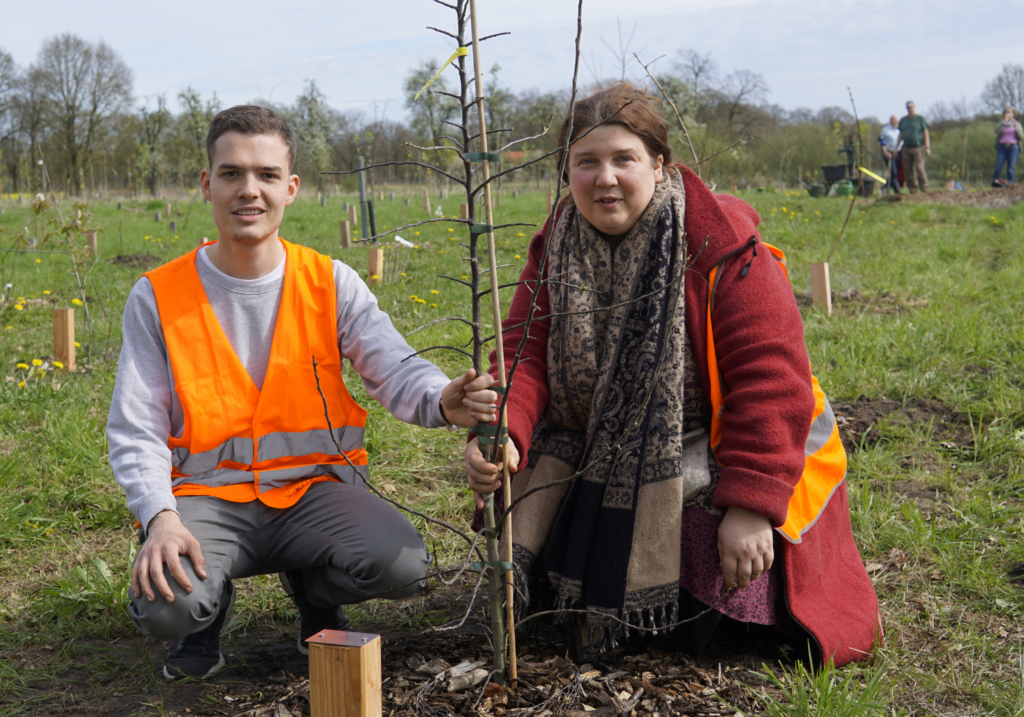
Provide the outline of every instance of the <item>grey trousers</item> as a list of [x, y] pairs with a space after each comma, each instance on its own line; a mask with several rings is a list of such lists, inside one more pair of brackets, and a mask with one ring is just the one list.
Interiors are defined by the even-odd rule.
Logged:
[[365, 490], [334, 481], [315, 483], [293, 507], [277, 510], [260, 502], [234, 503], [208, 496], [178, 497], [177, 506], [182, 522], [200, 543], [207, 566], [207, 579], [199, 579], [188, 556], [181, 556], [182, 565], [194, 588], [191, 594], [185, 592], [164, 566], [165, 576], [175, 595], [170, 604], [157, 592], [154, 602], [132, 596], [129, 612], [138, 629], [160, 640], [173, 640], [198, 632], [212, 623], [231, 591], [224, 588], [229, 580], [301, 568], [305, 592], [313, 606], [325, 608], [377, 598], [398, 599], [416, 594], [426, 574], [429, 560], [422, 538], [399, 510]]

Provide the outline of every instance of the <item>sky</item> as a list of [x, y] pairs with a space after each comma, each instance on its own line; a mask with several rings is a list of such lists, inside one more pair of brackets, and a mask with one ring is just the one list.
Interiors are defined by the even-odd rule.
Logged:
[[[762, 74], [770, 90], [768, 100], [788, 109], [839, 106], [850, 110], [849, 85], [861, 117], [902, 114], [904, 102], [913, 98], [922, 112], [938, 101], [974, 100], [1005, 63], [1024, 59], [1024, 0], [887, 0], [727, 0], [720, 2], [685, 0], [584, 0], [581, 83], [622, 74], [620, 64], [605, 43], [618, 47], [618, 27], [645, 61], [664, 55], [655, 66], [668, 68], [684, 47], [713, 55], [723, 74], [741, 68]], [[245, 3], [181, 0], [170, 5], [121, 0], [90, 3], [51, 0], [43, 13], [31, 3], [13, 3], [3, 11], [0, 44], [20, 66], [32, 63], [45, 39], [67, 31], [111, 46], [133, 71], [136, 102], [164, 93], [175, 111], [177, 92], [189, 85], [208, 97], [215, 91], [224, 106], [262, 98], [290, 104], [308, 79], [315, 80], [332, 107], [400, 120], [406, 117], [402, 87], [405, 76], [425, 58], [448, 59], [455, 42], [425, 27], [452, 28], [454, 12], [430, 0], [303, 0], [293, 3], [250, 0]], [[501, 82], [514, 91], [568, 89], [572, 81], [577, 6], [575, 0], [477, 0], [481, 35], [507, 31], [513, 34], [482, 43], [482, 66], [501, 65]], [[626, 78], [640, 79], [644, 72], [634, 61], [626, 67]]]

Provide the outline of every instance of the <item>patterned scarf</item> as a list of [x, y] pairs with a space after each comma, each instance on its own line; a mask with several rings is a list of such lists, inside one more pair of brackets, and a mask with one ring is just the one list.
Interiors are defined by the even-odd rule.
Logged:
[[703, 430], [685, 433], [683, 420], [685, 332], [683, 283], [686, 243], [683, 235], [685, 198], [682, 180], [675, 167], [667, 167], [650, 203], [636, 225], [615, 250], [569, 201], [555, 228], [549, 246], [551, 325], [547, 355], [549, 402], [544, 422], [534, 432], [529, 463], [513, 481], [513, 495], [568, 477], [595, 462], [576, 481], [537, 492], [523, 501], [513, 522], [514, 559], [522, 614], [545, 603], [559, 609], [588, 609], [585, 620], [569, 620], [581, 628], [582, 651], [611, 647], [629, 630], [608, 616], [652, 628], [676, 622], [679, 588], [681, 514], [684, 501], [708, 486], [706, 453], [707, 437]]

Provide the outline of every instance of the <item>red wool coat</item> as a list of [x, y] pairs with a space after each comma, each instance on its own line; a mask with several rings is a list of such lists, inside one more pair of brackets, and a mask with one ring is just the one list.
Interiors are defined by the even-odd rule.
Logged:
[[[803, 471], [805, 447], [814, 407], [809, 360], [804, 341], [802, 322], [788, 279], [765, 247], [759, 247], [758, 214], [749, 204], [729, 195], [713, 195], [696, 175], [681, 166], [686, 192], [685, 228], [689, 255], [698, 257], [685, 279], [686, 324], [704, 394], [710, 396], [706, 337], [709, 270], [721, 263], [712, 316], [719, 368], [724, 379], [725, 405], [722, 440], [717, 455], [723, 471], [712, 502], [720, 509], [736, 506], [769, 518], [776, 527], [785, 523], [789, 499]], [[852, 535], [845, 481], [799, 545], [778, 538], [776, 560], [783, 568], [786, 603], [791, 616], [816, 640], [821, 656], [841, 665], [868, 655], [881, 633], [877, 598]], [[550, 320], [536, 318], [515, 375], [508, 403], [509, 433], [526, 465], [533, 429], [541, 421], [548, 402], [546, 357]], [[525, 322], [548, 224], [532, 239], [527, 260], [504, 326], [514, 326]], [[505, 366], [511, 366], [524, 329], [515, 327], [504, 332]], [[542, 286], [535, 317], [550, 314], [548, 291]], [[496, 376], [495, 355], [491, 356], [491, 373]]]

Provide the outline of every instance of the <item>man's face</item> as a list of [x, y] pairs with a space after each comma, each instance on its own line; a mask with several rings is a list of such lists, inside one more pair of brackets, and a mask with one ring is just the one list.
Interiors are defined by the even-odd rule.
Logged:
[[221, 239], [252, 246], [277, 237], [285, 208], [294, 201], [299, 185], [299, 176], [290, 174], [288, 146], [278, 134], [250, 135], [232, 131], [220, 136], [213, 145], [211, 156], [211, 168], [203, 170], [200, 181], [203, 194], [212, 203], [215, 222]]
[[916, 112], [916, 106], [911, 104], [912, 105], [907, 105], [907, 110], [908, 116], [912, 117], [915, 116]]
[[898, 125], [898, 118], [896, 115], [892, 115], [890, 119], [890, 126], [895, 127], [899, 126]]

